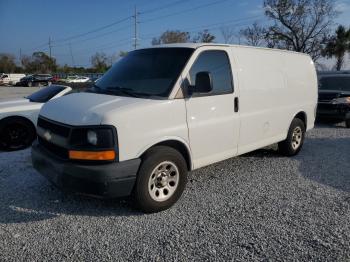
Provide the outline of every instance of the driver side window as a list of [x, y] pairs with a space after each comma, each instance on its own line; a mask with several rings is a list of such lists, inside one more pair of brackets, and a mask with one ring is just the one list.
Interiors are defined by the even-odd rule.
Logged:
[[[218, 95], [233, 93], [233, 89], [232, 74], [229, 59], [225, 51], [217, 50], [208, 50], [210, 51], [205, 51], [200, 54], [190, 70], [189, 73], [188, 81], [190, 85], [195, 85], [196, 74], [200, 72], [208, 72], [211, 74], [213, 86], [213, 90], [209, 93], [205, 94], [204, 95], [205, 96]], [[194, 96], [203, 96], [203, 95], [199, 94], [195, 94]]]

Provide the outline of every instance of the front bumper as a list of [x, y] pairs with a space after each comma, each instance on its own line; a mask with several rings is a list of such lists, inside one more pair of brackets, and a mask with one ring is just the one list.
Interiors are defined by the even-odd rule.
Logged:
[[89, 195], [104, 198], [113, 198], [127, 196], [131, 194], [136, 180], [136, 176], [141, 160], [139, 159], [135, 159], [127, 161], [97, 165], [83, 164], [60, 160], [37, 143], [32, 146], [32, 159], [33, 167], [42, 175], [54, 184], [63, 190], [80, 194]]
[[318, 104], [317, 113], [317, 117], [320, 118], [325, 118], [337, 120], [342, 121], [349, 119], [350, 119], [350, 106], [345, 104], [340, 104], [324, 103], [320, 103]]

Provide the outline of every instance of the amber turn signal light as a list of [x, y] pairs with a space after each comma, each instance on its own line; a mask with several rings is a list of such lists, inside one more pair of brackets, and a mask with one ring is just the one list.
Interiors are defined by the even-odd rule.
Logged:
[[115, 151], [111, 150], [107, 151], [69, 151], [69, 157], [70, 159], [79, 160], [95, 160], [99, 161], [108, 160], [114, 160], [116, 156], [116, 155]]

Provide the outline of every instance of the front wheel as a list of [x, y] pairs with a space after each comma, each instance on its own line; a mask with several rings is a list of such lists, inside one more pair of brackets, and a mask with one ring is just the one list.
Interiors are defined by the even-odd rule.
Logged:
[[305, 134], [306, 129], [303, 121], [297, 118], [294, 118], [292, 122], [288, 132], [287, 139], [283, 141], [278, 144], [279, 152], [284, 155], [287, 156], [293, 156], [298, 154], [302, 147], [304, 142]]
[[134, 191], [134, 196], [137, 204], [141, 210], [147, 213], [157, 212], [170, 208], [181, 196], [187, 182], [187, 165], [185, 160], [181, 154], [176, 150], [172, 148], [163, 146], [158, 146], [149, 150], [144, 157], [138, 173], [136, 184]]
[[7, 151], [12, 151], [24, 149], [28, 147], [32, 144], [36, 137], [35, 130], [32, 125], [28, 122], [21, 119], [8, 119], [1, 122], [0, 127], [0, 148]]

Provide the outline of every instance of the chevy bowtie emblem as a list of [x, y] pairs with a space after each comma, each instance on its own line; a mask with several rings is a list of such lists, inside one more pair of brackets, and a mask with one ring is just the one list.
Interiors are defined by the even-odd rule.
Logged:
[[45, 131], [43, 135], [46, 140], [49, 141], [50, 141], [52, 137], [51, 132], [47, 130], [48, 131]]

